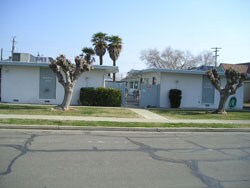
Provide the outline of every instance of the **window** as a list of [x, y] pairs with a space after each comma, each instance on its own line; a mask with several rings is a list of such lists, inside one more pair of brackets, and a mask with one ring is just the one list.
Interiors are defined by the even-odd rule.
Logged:
[[130, 81], [129, 86], [129, 88], [133, 89], [134, 83], [133, 81]]
[[47, 68], [40, 68], [40, 75], [39, 92], [39, 98], [42, 99], [56, 99], [56, 78], [54, 73], [51, 69]]
[[152, 79], [152, 85], [156, 85], [156, 78], [154, 76]]
[[208, 80], [207, 76], [203, 76], [202, 89], [202, 103], [205, 104], [214, 104], [214, 87], [211, 83], [209, 79]]

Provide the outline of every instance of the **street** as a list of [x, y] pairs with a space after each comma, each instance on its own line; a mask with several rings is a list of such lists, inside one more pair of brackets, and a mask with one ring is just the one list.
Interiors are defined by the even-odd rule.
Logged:
[[65, 131], [33, 130], [6, 130], [2, 129], [0, 132], [0, 188], [100, 188], [250, 188], [250, 133], [230, 133], [200, 132], [192, 133], [188, 132], [178, 133], [137, 132], [97, 131]]

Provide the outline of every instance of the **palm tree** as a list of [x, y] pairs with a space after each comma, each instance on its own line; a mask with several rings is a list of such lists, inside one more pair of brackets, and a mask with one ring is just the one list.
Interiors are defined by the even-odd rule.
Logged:
[[108, 37], [106, 33], [99, 32], [95, 34], [92, 37], [91, 41], [93, 44], [96, 55], [99, 56], [100, 65], [104, 64], [103, 63], [103, 57], [106, 52], [107, 45], [107, 41]]
[[[116, 61], [118, 58], [120, 54], [122, 47], [122, 39], [118, 36], [112, 36], [108, 38], [109, 43], [108, 46], [108, 50], [110, 58], [113, 60], [113, 66], [116, 66]], [[115, 73], [113, 73], [113, 82], [115, 82]]]
[[83, 56], [86, 61], [90, 63], [92, 63], [94, 60], [95, 62], [94, 58], [91, 59], [92, 56], [95, 55], [95, 52], [93, 48], [84, 47], [82, 50], [82, 52], [83, 52], [81, 56]]

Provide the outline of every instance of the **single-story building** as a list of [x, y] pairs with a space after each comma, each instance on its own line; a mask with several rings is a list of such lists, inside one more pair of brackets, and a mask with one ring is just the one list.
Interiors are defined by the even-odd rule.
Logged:
[[[138, 87], [139, 93], [139, 107], [153, 107], [168, 108], [170, 107], [170, 103], [168, 95], [170, 89], [178, 89], [182, 91], [182, 95], [181, 104], [180, 108], [201, 108], [205, 109], [208, 108], [215, 109], [218, 107], [220, 96], [219, 92], [212, 85], [206, 75], [206, 71], [202, 70], [181, 70], [159, 69], [147, 69], [139, 71], [137, 70], [135, 71], [133, 70], [129, 72], [127, 77], [123, 80], [126, 82], [127, 91], [136, 90]], [[234, 96], [230, 96], [227, 106], [229, 108], [229, 104], [230, 98], [235, 97], [237, 102], [232, 107], [232, 104], [230, 108], [237, 109], [243, 109], [243, 87], [240, 87]], [[224, 75], [224, 71], [218, 66], [218, 71], [221, 76], [221, 81], [224, 86], [226, 82]]]
[[[57, 80], [56, 76], [53, 72], [49, 67], [49, 63], [45, 62], [31, 62], [9, 61], [0, 61], [0, 92], [1, 102], [14, 103], [22, 103], [45, 104], [59, 104], [62, 102], [64, 95], [64, 90], [60, 83]], [[74, 91], [72, 102], [73, 105], [79, 105], [79, 100], [80, 88], [85, 87], [105, 87], [105, 80], [111, 78], [107, 75], [109, 74], [118, 72], [118, 66], [107, 66], [93, 65], [93, 70], [89, 72], [84, 72], [77, 81]]]

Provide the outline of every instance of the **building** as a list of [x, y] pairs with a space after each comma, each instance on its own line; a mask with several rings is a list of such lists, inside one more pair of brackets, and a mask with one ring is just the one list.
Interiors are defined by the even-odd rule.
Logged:
[[[62, 102], [64, 95], [64, 90], [60, 83], [57, 80], [56, 76], [53, 72], [49, 67], [49, 61], [40, 62], [42, 60], [36, 61], [38, 59], [28, 55], [21, 55], [19, 60], [23, 60], [25, 59], [28, 61], [0, 61], [0, 89], [1, 102], [14, 103], [21, 103], [44, 104], [59, 104]], [[79, 78], [75, 87], [72, 102], [73, 105], [79, 105], [79, 100], [80, 88], [85, 87], [105, 87], [105, 80], [109, 79], [108, 74], [114, 73], [118, 72], [118, 67], [114, 66], [107, 66], [93, 65], [93, 70], [89, 72], [84, 72]], [[51, 60], [48, 57], [47, 60]]]
[[[220, 97], [219, 92], [215, 89], [208, 79], [206, 75], [206, 71], [200, 70], [180, 70], [158, 69], [146, 69], [141, 71], [135, 70], [137, 71], [132, 70], [124, 80], [126, 82], [127, 90], [138, 90], [139, 96], [139, 107], [152, 107], [169, 108], [170, 104], [168, 96], [170, 89], [180, 89], [182, 92], [182, 97], [181, 104], [180, 108], [187, 108], [210, 109], [217, 109]], [[237, 100], [235, 106], [229, 108], [238, 109], [243, 109], [243, 87], [240, 87], [234, 96]], [[222, 83], [225, 84], [226, 80], [224, 76], [224, 72], [219, 66], [218, 71], [222, 78]], [[134, 87], [138, 82], [138, 86]], [[228, 109], [230, 104], [227, 104]]]

